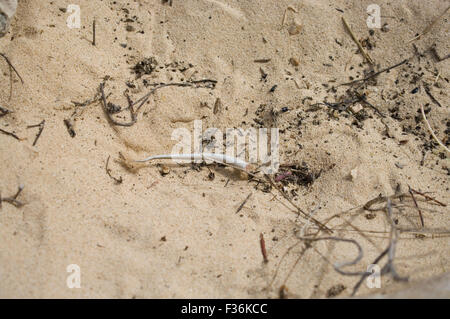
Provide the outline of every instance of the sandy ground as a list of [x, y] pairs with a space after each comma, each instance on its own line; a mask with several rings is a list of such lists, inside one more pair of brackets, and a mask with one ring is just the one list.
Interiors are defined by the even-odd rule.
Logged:
[[[360, 277], [337, 274], [332, 264], [354, 259], [358, 254], [354, 244], [327, 240], [306, 243], [295, 237], [306, 221], [274, 187], [270, 190], [230, 168], [167, 164], [164, 168], [153, 163], [131, 170], [120, 164], [119, 152], [128, 158], [139, 159], [152, 154], [170, 153], [176, 141], [171, 141], [172, 130], [183, 127], [193, 131], [193, 121], [202, 119], [204, 128], [275, 127], [280, 129], [280, 163], [308, 166], [309, 182], [280, 182], [278, 186], [292, 202], [322, 222], [339, 213], [326, 225], [335, 231], [330, 235], [311, 224], [310, 230], [317, 238], [331, 236], [356, 240], [363, 249], [363, 259], [344, 270], [362, 273], [390, 243], [390, 225], [384, 208], [370, 213], [360, 207], [380, 195], [408, 194], [408, 186], [449, 204], [449, 155], [433, 141], [420, 114], [421, 104], [438, 138], [449, 145], [449, 59], [438, 61], [450, 52], [449, 27], [450, 11], [421, 39], [407, 44], [448, 7], [449, 1], [247, 0], [173, 0], [172, 6], [159, 0], [123, 1], [72, 1], [81, 7], [81, 29], [71, 29], [66, 25], [68, 1], [21, 1], [8, 34], [0, 40], [0, 51], [8, 57], [24, 81], [23, 85], [14, 74], [11, 98], [9, 65], [1, 61], [0, 106], [14, 112], [0, 117], [0, 127], [21, 139], [0, 133], [0, 190], [3, 198], [13, 195], [21, 183], [25, 187], [17, 199], [26, 204], [18, 208], [3, 200], [0, 210], [0, 297], [129, 298], [274, 298], [282, 297], [299, 298], [348, 297]], [[449, 271], [448, 209], [416, 195], [424, 222], [423, 228], [411, 197], [393, 199], [395, 222], [402, 230], [396, 247], [395, 270], [414, 284]], [[156, 91], [138, 113], [136, 124], [128, 128], [110, 125], [99, 101], [77, 109], [74, 103], [92, 99], [106, 78], [105, 91], [112, 104], [127, 105], [126, 92], [134, 102], [151, 89], [147, 83], [216, 79], [216, 88], [168, 87]], [[362, 87], [369, 101], [385, 118], [362, 101], [351, 108], [365, 107], [357, 117], [346, 110], [334, 110], [321, 102], [344, 102], [350, 87], [339, 84], [363, 77], [370, 67], [345, 29], [340, 17], [344, 16], [379, 70], [410, 58], [409, 62], [382, 74]], [[392, 293], [409, 286], [385, 273], [379, 289], [362, 285], [356, 295]], [[383, 28], [368, 32], [366, 7], [373, 3], [380, 4]], [[152, 56], [158, 63], [157, 70], [138, 78], [132, 68], [139, 62]], [[77, 264], [81, 272], [81, 288], [67, 288], [68, 265]], [[39, 128], [26, 128], [44, 120], [46, 124], [36, 145], [32, 145]], [[71, 137], [63, 121], [77, 112], [71, 120], [76, 136]], [[264, 263], [260, 245], [260, 233], [265, 239], [268, 263]], [[106, 174], [105, 164], [108, 157], [111, 176], [123, 179], [119, 184]], [[92, 22], [96, 20], [96, 46], [92, 45]], [[128, 111], [113, 116], [119, 121], [128, 121]], [[222, 103], [217, 113], [213, 110], [218, 97]], [[253, 194], [237, 214], [238, 208], [249, 194]], [[425, 87], [440, 105], [432, 101]], [[265, 63], [254, 62], [261, 59], [271, 59]]]

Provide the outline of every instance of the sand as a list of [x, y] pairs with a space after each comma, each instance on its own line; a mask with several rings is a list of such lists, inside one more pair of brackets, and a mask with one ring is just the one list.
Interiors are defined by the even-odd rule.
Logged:
[[[3, 197], [12, 196], [21, 184], [25, 187], [17, 199], [26, 204], [20, 208], [3, 201], [0, 212], [0, 298], [279, 298], [281, 287], [285, 298], [349, 297], [359, 277], [341, 275], [332, 268], [334, 263], [354, 259], [358, 252], [353, 244], [330, 241], [315, 241], [309, 249], [294, 234], [307, 223], [275, 188], [271, 193], [231, 168], [179, 165], [164, 160], [131, 170], [121, 165], [119, 153], [133, 160], [151, 155], [169, 153], [176, 142], [170, 139], [174, 129], [185, 128], [192, 132], [194, 120], [203, 120], [203, 128], [247, 128], [262, 121], [262, 126], [280, 128], [280, 163], [306, 165], [314, 178], [310, 183], [281, 185], [294, 203], [323, 223], [331, 216], [363, 205], [373, 198], [408, 192], [408, 186], [449, 204], [449, 155], [433, 141], [421, 117], [419, 105], [424, 105], [430, 124], [443, 143], [449, 143], [449, 59], [438, 61], [449, 53], [448, 14], [418, 40], [408, 43], [448, 7], [448, 1], [249, 0], [172, 0], [172, 5], [156, 0], [128, 1], [77, 1], [81, 9], [81, 29], [67, 27], [67, 1], [56, 0], [48, 2], [21, 0], [8, 34], [0, 40], [0, 49], [10, 60], [25, 82], [14, 75], [11, 98], [8, 64], [1, 61], [0, 106], [14, 112], [0, 117], [0, 129], [15, 133], [21, 140], [0, 133], [0, 190]], [[396, 249], [395, 270], [413, 284], [449, 272], [448, 208], [419, 201], [425, 225], [422, 229], [418, 212], [409, 197], [395, 201], [398, 226], [418, 231], [401, 233]], [[363, 260], [345, 270], [362, 272], [389, 244], [390, 225], [385, 210], [371, 212], [354, 209], [342, 218], [334, 219], [327, 225], [334, 230], [333, 236], [357, 240], [364, 250]], [[106, 76], [105, 92], [112, 103], [126, 106], [125, 90], [134, 101], [151, 89], [143, 84], [208, 79], [218, 81], [214, 89], [170, 87], [156, 91], [138, 113], [136, 124], [128, 128], [110, 125], [99, 101], [78, 109], [72, 138], [63, 122], [76, 110], [73, 103], [93, 99]], [[360, 121], [345, 111], [334, 111], [320, 102], [345, 100], [347, 87], [338, 84], [362, 77], [370, 67], [345, 29], [340, 17], [345, 16], [357, 38], [363, 41], [378, 70], [410, 58], [408, 63], [382, 74], [363, 88], [367, 98], [385, 117], [361, 102], [366, 116]], [[357, 296], [392, 294], [409, 286], [387, 274], [382, 276], [381, 288], [360, 287]], [[380, 4], [383, 28], [368, 32], [366, 7], [373, 3]], [[162, 68], [138, 79], [132, 68], [143, 59], [153, 57]], [[68, 265], [78, 265], [81, 273], [81, 288], [68, 288]], [[26, 128], [44, 120], [46, 124], [36, 145], [32, 145], [40, 128]], [[265, 239], [268, 262], [264, 263], [260, 245], [260, 233]], [[108, 157], [111, 176], [123, 181], [118, 183], [106, 174], [105, 164]], [[96, 46], [92, 44], [92, 22], [96, 20]], [[113, 116], [119, 121], [128, 121], [127, 111]], [[430, 92], [441, 106], [431, 100], [422, 83], [428, 83]], [[215, 114], [214, 105], [219, 97], [222, 106]], [[250, 193], [250, 197], [238, 214], [238, 208]], [[271, 59], [265, 63], [254, 62], [260, 59]], [[330, 236], [322, 231], [317, 237]]]

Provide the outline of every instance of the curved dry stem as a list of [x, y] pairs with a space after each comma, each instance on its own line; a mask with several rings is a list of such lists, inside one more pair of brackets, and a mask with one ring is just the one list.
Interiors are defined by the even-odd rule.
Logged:
[[450, 149], [445, 146], [438, 138], [435, 134], [429, 122], [426, 117], [424, 110], [423, 105], [421, 105], [421, 110], [422, 116], [426, 124], [428, 129], [432, 136], [441, 147], [445, 149], [448, 153], [450, 153]]
[[354, 244], [358, 249], [358, 255], [354, 260], [345, 262], [335, 263], [333, 266], [335, 270], [339, 273], [343, 275], [350, 276], [360, 276], [365, 274], [367, 272], [350, 272], [342, 270], [341, 268], [357, 264], [362, 258], [363, 256], [363, 251], [361, 245], [356, 241], [352, 239], [348, 239], [336, 237], [327, 237], [315, 238], [303, 237], [297, 236], [298, 239], [303, 240], [309, 242], [324, 240], [331, 240], [343, 242], [346, 242]]

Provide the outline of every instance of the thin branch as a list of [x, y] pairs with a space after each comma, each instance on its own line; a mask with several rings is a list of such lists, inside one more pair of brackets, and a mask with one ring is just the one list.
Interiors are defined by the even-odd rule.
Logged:
[[425, 91], [428, 96], [429, 96], [432, 101], [440, 107], [442, 107], [441, 103], [433, 96], [428, 86], [424, 86]]
[[445, 11], [434, 20], [433, 19], [432, 23], [427, 26], [423, 31], [423, 32], [412, 39], [407, 42], [409, 43], [419, 39], [424, 35], [428, 33], [432, 28], [447, 12], [450, 8], [450, 5]]
[[[129, 127], [133, 125], [137, 122], [137, 114], [142, 106], [146, 103], [151, 95], [157, 90], [166, 87], [173, 86], [184, 87], [203, 88], [214, 89], [217, 83], [217, 80], [203, 79], [205, 80], [200, 80], [188, 82], [172, 83], [161, 83], [147, 84], [150, 86], [155, 86], [152, 90], [134, 102], [128, 99], [129, 106], [128, 107], [131, 117], [131, 121], [126, 123], [118, 122], [112, 118], [107, 108], [108, 104], [104, 92], [104, 83], [100, 83], [100, 89], [101, 97], [103, 104], [103, 109], [108, 120], [112, 125], [123, 126]], [[134, 107], [137, 105], [136, 109]]]
[[412, 191], [411, 187], [408, 184], [409, 190], [409, 192], [412, 198], [416, 208], [417, 208], [419, 215], [422, 227], [423, 229], [424, 225], [424, 220], [422, 214], [422, 213], [419, 207]]
[[[358, 290], [361, 285], [368, 276], [372, 274], [373, 273], [367, 272], [365, 272], [361, 277], [361, 278], [354, 287], [351, 296], [354, 296]], [[379, 261], [388, 253], [389, 249], [390, 248], [386, 248], [372, 263], [373, 264], [378, 264]]]
[[358, 255], [354, 260], [345, 262], [337, 263], [333, 264], [334, 270], [343, 275], [350, 276], [360, 276], [365, 274], [365, 272], [348, 272], [341, 269], [343, 267], [354, 265], [356, 264], [362, 259], [363, 255], [363, 251], [361, 245], [356, 241], [352, 239], [348, 239], [336, 237], [325, 237], [315, 238], [305, 237], [295, 236], [299, 239], [303, 240], [307, 242], [311, 242], [323, 240], [331, 240], [351, 243], [355, 245], [358, 249]]
[[133, 111], [133, 108], [130, 108], [131, 121], [126, 123], [118, 122], [112, 118], [111, 114], [108, 111], [108, 106], [104, 92], [104, 83], [101, 83], [99, 88], [101, 95], [101, 97], [103, 104], [102, 104], [104, 112], [110, 124], [118, 126], [122, 126], [129, 127], [135, 124], [137, 120], [136, 116]]
[[439, 205], [443, 207], [446, 207], [447, 205], [437, 200], [436, 199], [431, 197], [425, 193], [417, 191], [417, 190], [411, 188], [411, 191], [422, 196], [427, 199], [427, 200], [432, 201]]
[[118, 184], [121, 184], [123, 181], [122, 177], [118, 178], [112, 176], [111, 173], [111, 168], [110, 170], [108, 166], [109, 164], [110, 156], [107, 157], [109, 158], [107, 158], [105, 167], [107, 175], [112, 179]]
[[15, 134], [11, 132], [6, 131], [0, 128], [0, 132], [4, 134], [12, 137], [20, 141], [23, 139], [20, 138]]
[[14, 71], [21, 81], [22, 84], [24, 84], [24, 82], [22, 78], [18, 72], [12, 64], [6, 55], [2, 53], [0, 53], [0, 56], [2, 56], [10, 67], [11, 67], [13, 71]]
[[240, 205], [237, 210], [235, 214], [238, 214], [242, 209], [245, 205], [252, 195], [252, 193], [250, 193]]
[[371, 65], [374, 65], [374, 62], [367, 52], [364, 50], [361, 44], [357, 39], [351, 28], [344, 17], [342, 17], [342, 20], [346, 28], [353, 40], [357, 45], [361, 53], [365, 58]]
[[268, 180], [271, 186], [278, 190], [278, 191], [291, 205], [297, 209], [298, 214], [299, 214], [303, 215], [306, 219], [312, 221], [321, 229], [327, 232], [328, 233], [333, 233], [333, 231], [322, 223], [305, 212], [288, 197], [272, 180], [269, 175], [265, 174], [266, 179]]
[[17, 198], [20, 194], [23, 191], [24, 187], [23, 185], [19, 185], [18, 189], [15, 195], [11, 196], [12, 197], [1, 198], [1, 195], [0, 198], [0, 209], [1, 207], [1, 201], [6, 202], [18, 208], [19, 208], [25, 205], [24, 203], [20, 202]]
[[35, 146], [37, 142], [40, 137], [45, 126], [45, 118], [42, 122], [36, 125], [27, 126], [28, 129], [31, 128], [39, 127], [39, 130], [32, 145]]
[[387, 206], [388, 218], [391, 224], [391, 228], [390, 243], [388, 249], [388, 261], [386, 265], [382, 268], [381, 274], [391, 273], [395, 281], [408, 281], [408, 277], [402, 277], [399, 275], [397, 273], [394, 266], [394, 261], [397, 241], [399, 236], [398, 234], [398, 230], [393, 220], [392, 215], [392, 210], [391, 201], [388, 197], [387, 202]]
[[381, 70], [377, 72], [373, 73], [366, 77], [362, 79], [358, 79], [353, 81], [341, 84], [342, 85], [349, 85], [360, 82], [364, 82], [372, 78], [377, 76], [382, 73], [387, 72], [404, 64], [410, 60], [408, 59], [406, 59], [401, 62], [394, 65]]

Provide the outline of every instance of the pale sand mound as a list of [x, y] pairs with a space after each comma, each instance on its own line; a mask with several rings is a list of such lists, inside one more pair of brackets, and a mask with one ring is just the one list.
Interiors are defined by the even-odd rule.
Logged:
[[[203, 129], [259, 126], [280, 128], [280, 155], [282, 164], [307, 165], [314, 182], [286, 186], [290, 198], [307, 212], [315, 211], [314, 217], [323, 222], [335, 214], [360, 206], [381, 194], [408, 193], [408, 185], [445, 203], [450, 203], [448, 154], [432, 140], [419, 111], [423, 104], [436, 135], [446, 143], [449, 135], [449, 59], [439, 62], [436, 56], [445, 57], [450, 51], [448, 13], [425, 35], [414, 43], [421, 55], [367, 83], [363, 92], [385, 119], [368, 106], [356, 118], [345, 111], [334, 111], [324, 104], [348, 99], [347, 87], [337, 85], [363, 76], [370, 69], [341, 22], [343, 14], [375, 63], [376, 71], [395, 64], [416, 54], [412, 43], [407, 43], [446, 9], [448, 1], [434, 1], [219, 0], [173, 0], [172, 7], [157, 0], [127, 1], [78, 1], [81, 8], [81, 29], [67, 28], [66, 0], [44, 1], [21, 0], [9, 33], [0, 40], [0, 51], [7, 56], [24, 80], [23, 86], [14, 74], [11, 100], [8, 64], [1, 61], [0, 106], [14, 112], [0, 117], [0, 129], [17, 134], [21, 141], [0, 132], [0, 189], [2, 197], [12, 196], [20, 183], [26, 186], [17, 199], [27, 204], [19, 209], [4, 200], [0, 212], [0, 297], [170, 297], [211, 297], [277, 298], [283, 284], [288, 297], [348, 297], [360, 277], [339, 275], [330, 264], [355, 259], [357, 251], [353, 244], [327, 241], [314, 242], [309, 250], [295, 237], [294, 230], [302, 229], [306, 220], [293, 212], [289, 203], [273, 188], [272, 193], [262, 192], [264, 186], [249, 182], [230, 169], [170, 165], [170, 173], [164, 177], [154, 164], [131, 172], [118, 164], [119, 152], [136, 159], [153, 154], [170, 153], [175, 142], [171, 140], [172, 130], [183, 127], [193, 131], [193, 121], [203, 119]], [[413, 283], [449, 271], [448, 208], [426, 202], [416, 194], [425, 225], [424, 230], [401, 234], [396, 248], [395, 269], [400, 276], [408, 276]], [[217, 80], [215, 89], [170, 87], [158, 90], [140, 110], [135, 126], [111, 128], [98, 101], [80, 110], [74, 122], [75, 138], [71, 138], [63, 122], [75, 111], [73, 101], [82, 102], [93, 98], [105, 76], [107, 100], [126, 107], [125, 89], [134, 101], [150, 90], [143, 84], [205, 79]], [[355, 239], [364, 249], [363, 260], [345, 270], [362, 272], [388, 246], [390, 225], [383, 210], [373, 212], [354, 210], [342, 217], [333, 219], [327, 225], [335, 230], [333, 236]], [[395, 218], [400, 228], [420, 229], [419, 213], [410, 198], [393, 200]], [[375, 2], [381, 6], [382, 23], [389, 25], [370, 34], [366, 24], [366, 6]], [[384, 274], [381, 291], [362, 285], [357, 295], [392, 292], [408, 285]], [[158, 71], [137, 79], [131, 68], [148, 56], [158, 60]], [[81, 268], [81, 289], [69, 289], [66, 283], [70, 263]], [[260, 233], [264, 234], [269, 262], [264, 264], [260, 246]], [[36, 145], [32, 145], [39, 128], [29, 128], [45, 119], [45, 127]], [[105, 163], [109, 155], [111, 176], [124, 179], [119, 185], [106, 174]], [[96, 21], [96, 47], [91, 44], [94, 17]], [[120, 121], [128, 121], [128, 111], [115, 116]], [[213, 112], [217, 97], [222, 101], [219, 112]], [[237, 215], [238, 208], [249, 194], [253, 194]], [[441, 106], [431, 100], [424, 87], [429, 83], [429, 92]], [[266, 63], [254, 62], [260, 59], [271, 59]], [[216, 179], [207, 177], [213, 171]]]

